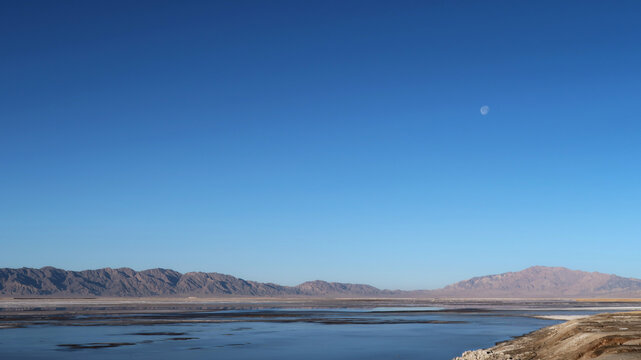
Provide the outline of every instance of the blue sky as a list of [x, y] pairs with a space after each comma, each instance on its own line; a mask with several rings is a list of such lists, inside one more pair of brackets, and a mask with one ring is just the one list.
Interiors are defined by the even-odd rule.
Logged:
[[[631, 1], [523, 2], [503, 1], [270, 1], [136, 2], [6, 1], [0, 15], [0, 267], [52, 266], [78, 270], [101, 267], [172, 268], [181, 271], [217, 271], [254, 280], [293, 284], [312, 279], [367, 283], [386, 288], [433, 288], [472, 276], [518, 270], [533, 265], [553, 265], [639, 277], [638, 248], [641, 237], [641, 91], [640, 2]], [[486, 117], [479, 113], [482, 105], [491, 107]]]

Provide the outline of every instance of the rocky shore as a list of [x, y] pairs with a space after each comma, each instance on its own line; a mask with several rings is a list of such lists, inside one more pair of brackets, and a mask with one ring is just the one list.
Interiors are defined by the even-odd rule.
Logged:
[[610, 360], [624, 360], [641, 359], [641, 312], [601, 314], [574, 320], [539, 330], [515, 339], [501, 343], [491, 348], [466, 352], [453, 360], [583, 360], [587, 359]]

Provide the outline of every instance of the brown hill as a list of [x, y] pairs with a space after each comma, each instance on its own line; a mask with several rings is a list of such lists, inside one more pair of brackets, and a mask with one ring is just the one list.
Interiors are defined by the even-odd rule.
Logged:
[[369, 285], [327, 282], [319, 280], [306, 282], [296, 286], [288, 286], [250, 281], [219, 273], [190, 272], [183, 274], [169, 269], [155, 269], [136, 271], [128, 268], [70, 271], [49, 267], [39, 269], [27, 268], [14, 269], [8, 268], [0, 269], [0, 295], [25, 297], [36, 296], [68, 297], [99, 296], [122, 297], [171, 296], [269, 296], [273, 297], [294, 296], [337, 297], [384, 297], [391, 296], [445, 298], [575, 298], [641, 297], [641, 280], [594, 272], [583, 272], [560, 267], [549, 267], [535, 266], [521, 271], [472, 278], [435, 290], [399, 291], [381, 290]]
[[381, 290], [370, 285], [329, 282], [318, 280], [303, 283], [295, 287], [305, 294], [310, 294], [322, 296], [328, 296], [340, 294], [349, 294], [355, 296], [377, 296], [395, 293], [387, 290]]
[[592, 297], [641, 297], [641, 280], [594, 272], [588, 272], [573, 270], [561, 267], [552, 267], [534, 266], [518, 272], [511, 272], [495, 275], [476, 277], [447, 286], [441, 289], [428, 292], [432, 296], [442, 297], [511, 298], [519, 297], [526, 298], [540, 297], [561, 298]]
[[368, 285], [337, 283], [329, 283], [322, 281], [307, 282], [293, 287], [244, 280], [228, 275], [216, 273], [191, 272], [183, 274], [169, 269], [154, 269], [138, 271], [129, 268], [88, 270], [82, 271], [68, 271], [51, 267], [45, 267], [40, 269], [26, 268], [15, 269], [7, 268], [0, 269], [0, 295], [28, 297], [33, 296], [75, 297], [80, 296], [142, 297], [151, 296], [318, 296], [378, 296], [394, 294], [392, 292], [378, 289]]

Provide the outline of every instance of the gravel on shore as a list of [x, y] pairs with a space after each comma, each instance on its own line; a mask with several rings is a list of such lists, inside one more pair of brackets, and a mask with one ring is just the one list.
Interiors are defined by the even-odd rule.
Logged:
[[585, 360], [589, 359], [608, 360], [624, 360], [641, 359], [641, 311], [631, 313], [623, 313], [601, 314], [573, 320], [560, 324], [544, 328], [518, 338], [499, 344], [491, 348], [466, 352], [453, 360]]

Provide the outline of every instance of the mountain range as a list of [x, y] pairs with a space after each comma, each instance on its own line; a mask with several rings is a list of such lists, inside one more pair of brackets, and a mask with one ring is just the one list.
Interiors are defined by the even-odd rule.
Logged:
[[190, 272], [183, 274], [173, 270], [161, 268], [139, 271], [128, 268], [108, 268], [80, 271], [71, 271], [50, 267], [44, 267], [39, 269], [29, 268], [0, 268], [0, 295], [17, 296], [50, 296], [63, 297], [86, 296], [127, 297], [169, 296], [258, 296], [271, 297], [294, 296], [313, 296], [317, 297], [347, 295], [354, 295], [363, 297], [393, 295], [394, 292], [379, 289], [368, 285], [337, 283], [318, 281], [307, 282], [292, 287], [269, 283], [250, 281], [219, 273]]
[[441, 289], [430, 292], [435, 297], [476, 297], [499, 298], [550, 298], [605, 297], [641, 297], [641, 280], [596, 272], [587, 272], [558, 267], [534, 266], [521, 271], [476, 277], [449, 285]]
[[280, 297], [293, 296], [324, 297], [417, 297], [440, 298], [518, 298], [641, 297], [641, 280], [594, 272], [587, 272], [558, 267], [533, 266], [522, 271], [476, 277], [449, 285], [441, 289], [408, 291], [394, 290], [382, 290], [369, 285], [328, 282], [319, 280], [307, 282], [294, 286], [288, 286], [250, 281], [223, 274], [198, 272], [181, 273], [168, 269], [154, 269], [138, 271], [128, 268], [70, 271], [52, 267], [36, 268], [0, 268], [0, 295], [16, 297], [38, 297], [42, 296], [57, 297], [140, 297], [163, 296], [174, 297], [195, 296], [199, 297], [242, 296]]

